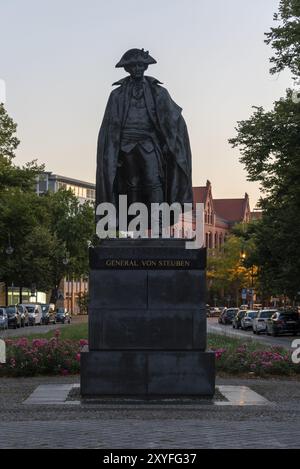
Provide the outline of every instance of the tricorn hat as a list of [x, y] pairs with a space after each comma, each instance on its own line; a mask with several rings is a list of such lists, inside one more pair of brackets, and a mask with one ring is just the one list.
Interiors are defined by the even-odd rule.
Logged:
[[144, 49], [138, 49], [134, 48], [127, 51], [122, 57], [120, 61], [116, 64], [116, 68], [121, 68], [133, 63], [140, 62], [146, 64], [146, 65], [155, 64], [157, 63], [155, 59], [154, 58], [150, 56], [148, 51], [144, 51]]

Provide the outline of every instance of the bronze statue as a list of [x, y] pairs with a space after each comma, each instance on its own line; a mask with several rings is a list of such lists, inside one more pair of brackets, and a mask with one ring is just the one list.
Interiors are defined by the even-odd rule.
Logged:
[[191, 158], [191, 153], [189, 139], [186, 124], [181, 114], [182, 110], [171, 98], [168, 92], [157, 79], [143, 75], [149, 65], [157, 62], [143, 49], [131, 49], [125, 53], [116, 66], [124, 69], [131, 75], [115, 83], [118, 87], [111, 92], [99, 134], [97, 156], [96, 206], [103, 202], [111, 202], [117, 207], [119, 194], [127, 194], [129, 204], [135, 202], [142, 202], [149, 206], [152, 202], [185, 203], [192, 203]]

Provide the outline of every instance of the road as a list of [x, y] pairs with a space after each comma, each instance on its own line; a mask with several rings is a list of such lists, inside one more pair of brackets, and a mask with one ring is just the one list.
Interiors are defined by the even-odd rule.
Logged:
[[280, 346], [285, 348], [291, 350], [292, 341], [296, 339], [296, 337], [291, 335], [285, 336], [275, 337], [267, 336], [266, 334], [256, 335], [253, 334], [252, 330], [246, 331], [233, 329], [231, 325], [226, 325], [219, 324], [217, 318], [208, 318], [207, 323], [207, 330], [208, 332], [227, 336], [245, 339], [246, 340], [254, 340], [262, 343], [267, 345]]
[[59, 328], [64, 327], [68, 327], [68, 324], [60, 324], [58, 323], [54, 325], [41, 325], [25, 327], [17, 329], [13, 329], [3, 330], [0, 331], [0, 338], [17, 337], [25, 337], [34, 334], [44, 334]]

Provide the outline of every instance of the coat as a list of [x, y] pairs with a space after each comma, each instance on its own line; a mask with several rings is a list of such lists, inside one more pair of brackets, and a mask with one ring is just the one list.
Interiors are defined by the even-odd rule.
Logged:
[[[168, 92], [157, 79], [145, 75], [144, 80], [144, 93], [146, 105], [150, 118], [155, 124], [157, 133], [162, 137], [166, 150], [165, 187], [165, 201], [170, 204], [174, 202], [185, 203], [192, 203], [191, 156], [191, 151], [186, 124], [182, 116], [182, 110], [171, 98]], [[111, 92], [107, 105], [99, 133], [97, 152], [96, 197], [96, 207], [103, 202], [109, 202], [117, 206], [118, 196], [121, 192], [122, 185], [118, 179], [119, 158], [122, 129], [124, 125], [130, 103], [132, 81], [129, 76], [113, 84], [120, 86]], [[155, 111], [156, 116], [152, 115]]]

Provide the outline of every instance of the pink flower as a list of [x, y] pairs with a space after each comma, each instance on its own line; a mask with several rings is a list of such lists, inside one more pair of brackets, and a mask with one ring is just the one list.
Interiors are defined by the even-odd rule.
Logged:
[[226, 349], [222, 348], [224, 349], [219, 349], [215, 351], [215, 355], [216, 359], [218, 359], [222, 357], [222, 356], [226, 351]]
[[32, 347], [34, 347], [38, 348], [42, 347], [47, 344], [48, 344], [48, 343], [47, 339], [33, 339], [32, 342]]
[[21, 347], [25, 347], [28, 346], [29, 343], [27, 338], [23, 337], [25, 338], [21, 338], [16, 341], [14, 345], [17, 346]]
[[76, 358], [76, 361], [80, 362], [80, 353], [77, 353], [76, 356], [75, 360]]
[[80, 339], [80, 341], [79, 342], [81, 347], [83, 347], [87, 345], [88, 345], [88, 340], [84, 339]]
[[61, 372], [61, 374], [65, 376], [69, 374], [69, 371], [66, 369], [62, 369]]

